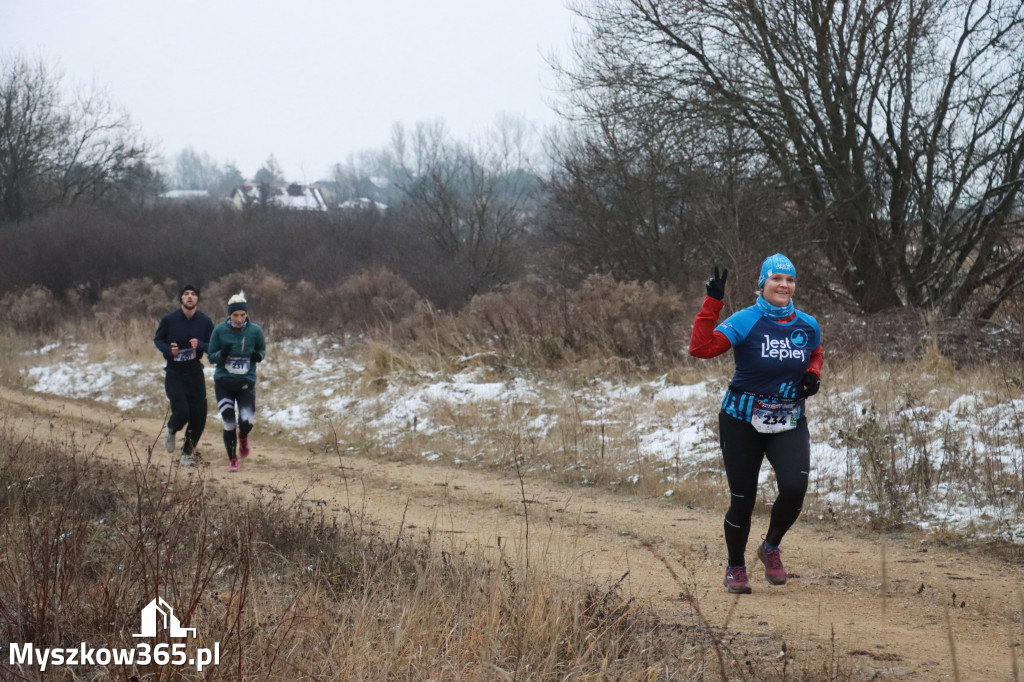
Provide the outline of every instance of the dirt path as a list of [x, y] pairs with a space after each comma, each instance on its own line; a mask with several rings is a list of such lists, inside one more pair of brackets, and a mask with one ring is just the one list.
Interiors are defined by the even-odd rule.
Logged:
[[[261, 441], [258, 425], [253, 437], [254, 454], [236, 475], [224, 471], [218, 427], [212, 419], [199, 450], [212, 454], [207, 477], [241, 489], [262, 486], [324, 500], [330, 509], [363, 511], [392, 533], [436, 533], [456, 553], [472, 546], [490, 547], [506, 541], [529, 547], [533, 566], [543, 565], [568, 578], [585, 577], [611, 583], [630, 573], [622, 585], [629, 593], [651, 603], [666, 619], [693, 625], [694, 619], [681, 594], [689, 589], [709, 623], [743, 635], [783, 637], [789, 654], [804, 664], [838, 658], [843, 668], [862, 670], [867, 678], [910, 680], [1015, 680], [1022, 638], [1022, 568], [913, 541], [870, 541], [801, 520], [786, 539], [783, 556], [792, 578], [786, 586], [770, 588], [749, 556], [754, 594], [735, 598], [720, 585], [724, 569], [721, 513], [685, 509], [659, 501], [623, 497], [529, 478], [522, 490], [518, 479], [487, 471], [425, 464], [399, 463], [345, 456], [343, 471], [337, 459], [312, 456], [300, 446]], [[126, 419], [108, 406], [0, 388], [0, 418], [21, 435], [64, 438], [69, 425], [77, 440], [103, 457], [127, 462], [129, 441], [143, 455], [152, 446], [156, 462], [174, 461], [162, 449], [161, 422], [150, 419]], [[755, 534], [763, 531], [767, 519], [755, 518]]]

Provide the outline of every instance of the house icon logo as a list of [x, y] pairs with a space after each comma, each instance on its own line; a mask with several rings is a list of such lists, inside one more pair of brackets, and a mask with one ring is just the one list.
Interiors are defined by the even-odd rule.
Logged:
[[158, 625], [162, 624], [163, 629], [167, 630], [170, 637], [184, 637], [195, 636], [196, 628], [185, 628], [181, 627], [179, 620], [174, 614], [173, 609], [162, 597], [157, 597], [144, 607], [141, 613], [141, 633], [132, 635], [135, 637], [156, 637], [158, 629]]

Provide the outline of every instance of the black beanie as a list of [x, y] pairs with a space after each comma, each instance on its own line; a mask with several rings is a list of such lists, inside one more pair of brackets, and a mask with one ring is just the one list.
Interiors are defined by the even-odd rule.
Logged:
[[179, 302], [181, 298], [186, 291], [192, 291], [196, 294], [196, 298], [199, 299], [200, 297], [200, 293], [199, 289], [195, 286], [191, 284], [185, 284], [181, 289], [179, 293]]

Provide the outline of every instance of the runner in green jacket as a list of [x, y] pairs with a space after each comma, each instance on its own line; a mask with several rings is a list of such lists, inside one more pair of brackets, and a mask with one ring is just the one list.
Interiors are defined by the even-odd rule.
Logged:
[[255, 407], [256, 365], [264, 359], [266, 350], [262, 328], [248, 320], [247, 301], [243, 291], [231, 297], [228, 302], [228, 318], [214, 328], [209, 344], [208, 357], [210, 363], [216, 365], [214, 376], [215, 394], [224, 428], [224, 442], [229, 460], [228, 471], [238, 472], [238, 456], [245, 458], [251, 454], [248, 436], [254, 425]]

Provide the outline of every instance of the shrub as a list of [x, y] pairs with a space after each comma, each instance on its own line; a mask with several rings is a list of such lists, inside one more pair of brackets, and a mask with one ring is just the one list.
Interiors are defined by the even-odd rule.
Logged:
[[22, 332], [33, 333], [48, 333], [53, 331], [62, 320], [63, 316], [60, 304], [55, 299], [51, 291], [45, 287], [38, 285], [31, 285], [25, 289], [7, 294], [0, 301], [0, 318], [9, 326]]
[[637, 359], [649, 364], [677, 353], [680, 335], [692, 322], [692, 312], [684, 309], [677, 293], [653, 283], [617, 282], [610, 276], [594, 275], [587, 279], [576, 296], [579, 324], [573, 331], [581, 337], [580, 345], [586, 347], [592, 344], [601, 349], [608, 349], [617, 356]]
[[346, 327], [357, 326], [369, 326], [382, 323], [391, 324], [410, 315], [414, 310], [419, 299], [416, 293], [403, 278], [385, 268], [379, 267], [364, 270], [352, 275], [327, 294], [336, 303], [341, 325]]
[[133, 320], [158, 318], [179, 305], [177, 298], [178, 288], [173, 280], [166, 280], [159, 285], [151, 279], [146, 277], [126, 281], [101, 292], [99, 301], [92, 308], [98, 320], [114, 320], [122, 322], [129, 322]]
[[214, 319], [227, 317], [227, 301], [234, 294], [243, 291], [249, 303], [248, 310], [255, 322], [293, 320], [297, 317], [294, 307], [299, 306], [299, 312], [307, 306], [301, 305], [282, 277], [260, 265], [244, 271], [231, 273], [208, 283], [203, 291], [206, 312]]
[[676, 291], [652, 283], [618, 282], [609, 276], [596, 275], [589, 278], [577, 289], [543, 285], [514, 284], [498, 292], [475, 297], [466, 308], [454, 318], [457, 336], [472, 338], [480, 345], [519, 355], [550, 365], [581, 357], [620, 357], [645, 365], [657, 365], [674, 360], [691, 323], [691, 311], [685, 309]]

